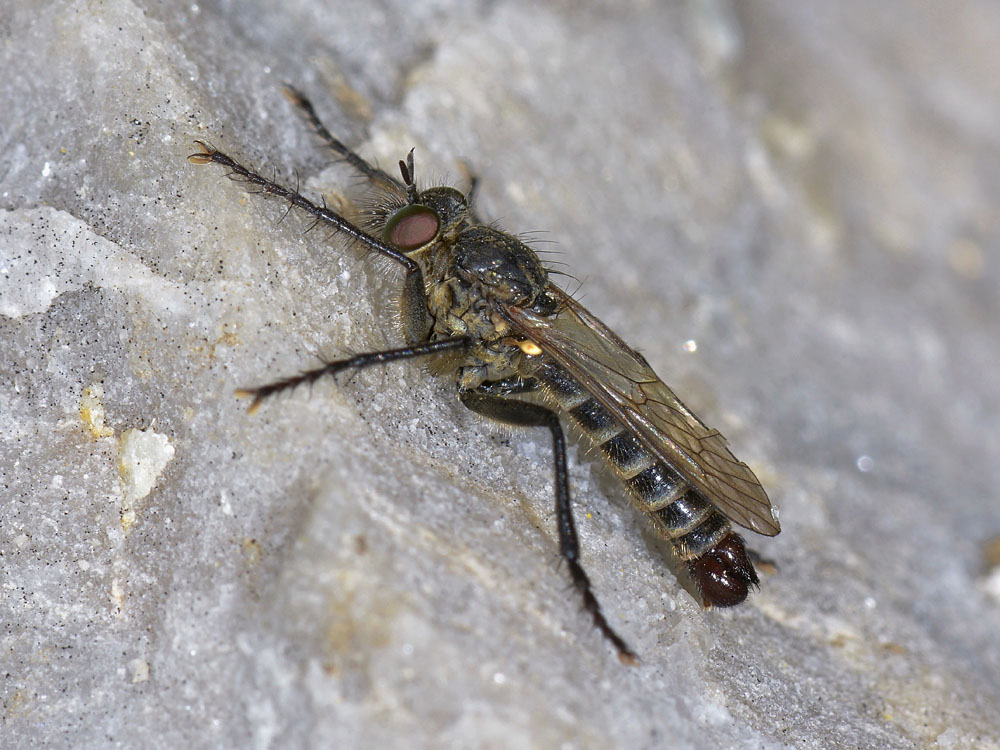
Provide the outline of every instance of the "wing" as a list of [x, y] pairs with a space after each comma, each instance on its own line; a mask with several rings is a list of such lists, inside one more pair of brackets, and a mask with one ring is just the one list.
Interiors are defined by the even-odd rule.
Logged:
[[556, 287], [549, 285], [549, 292], [562, 301], [558, 314], [550, 317], [538, 316], [523, 308], [505, 306], [504, 310], [513, 325], [568, 371], [593, 396], [634, 432], [644, 445], [708, 498], [733, 522], [764, 535], [773, 536], [781, 530], [768, 497], [751, 469], [732, 455], [723, 436], [700, 421], [655, 374], [643, 357], [632, 349], [602, 322]]

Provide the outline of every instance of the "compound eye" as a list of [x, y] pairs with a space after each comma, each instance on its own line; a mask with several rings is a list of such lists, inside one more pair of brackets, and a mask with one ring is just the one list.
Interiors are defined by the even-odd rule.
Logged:
[[383, 231], [383, 241], [388, 243], [402, 250], [413, 250], [426, 244], [436, 237], [440, 224], [439, 217], [433, 209], [420, 205], [411, 205], [400, 210], [391, 216]]

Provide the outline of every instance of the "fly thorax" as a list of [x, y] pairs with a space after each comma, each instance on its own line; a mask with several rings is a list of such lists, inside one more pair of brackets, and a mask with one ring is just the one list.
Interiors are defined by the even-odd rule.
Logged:
[[544, 295], [547, 282], [547, 274], [538, 257], [531, 249], [514, 237], [491, 227], [475, 226], [463, 231], [456, 240], [452, 262], [454, 275], [466, 282], [488, 300], [520, 307], [532, 307], [540, 296]]

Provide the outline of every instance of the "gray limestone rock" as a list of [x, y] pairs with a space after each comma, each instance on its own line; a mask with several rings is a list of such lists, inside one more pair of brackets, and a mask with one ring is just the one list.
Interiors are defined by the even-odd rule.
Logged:
[[[983, 748], [1000, 746], [1000, 496], [998, 244], [1000, 240], [1000, 9], [993, 3], [651, 2], [200, 2], [8, 0], [0, 15], [0, 692], [0, 747], [309, 748]], [[415, 146], [419, 179], [464, 185], [467, 170], [481, 176], [480, 214], [558, 254], [585, 304], [643, 352], [665, 380], [753, 466], [781, 510], [782, 535], [747, 540], [768, 561], [759, 592], [734, 611], [704, 611], [672, 574], [661, 544], [585, 450], [573, 449], [571, 477], [585, 562], [607, 615], [643, 659], [639, 668], [623, 667], [583, 614], [556, 552], [548, 436], [494, 428], [460, 406], [452, 380], [402, 363], [268, 401], [253, 417], [233, 392], [291, 374], [329, 357], [399, 344], [393, 317], [400, 274], [303, 219], [186, 159], [201, 138], [334, 204], [358, 197], [357, 181], [322, 150], [279, 90], [288, 81], [310, 94], [330, 128], [367, 157], [389, 166]]]

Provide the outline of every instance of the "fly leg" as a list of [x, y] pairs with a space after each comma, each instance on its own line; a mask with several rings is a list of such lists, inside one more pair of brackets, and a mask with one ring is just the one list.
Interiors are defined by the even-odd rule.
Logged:
[[356, 170], [374, 182], [383, 182], [402, 187], [398, 181], [386, 172], [372, 165], [348, 147], [328, 130], [317, 115], [311, 101], [303, 94], [291, 85], [285, 84], [282, 89], [285, 96], [296, 106], [300, 109], [305, 120], [330, 150], [345, 160]]
[[329, 362], [320, 367], [256, 388], [238, 390], [236, 395], [253, 398], [249, 410], [250, 414], [255, 412], [266, 398], [306, 383], [312, 383], [325, 376], [333, 376], [342, 371], [367, 367], [410, 358], [463, 350], [470, 345], [470, 338], [461, 336], [384, 351], [365, 353], [348, 358]]
[[638, 665], [637, 656], [608, 623], [593, 592], [592, 585], [580, 562], [579, 543], [571, 508], [565, 437], [556, 412], [542, 406], [495, 394], [500, 393], [508, 394], [533, 390], [536, 386], [535, 381], [514, 378], [481, 385], [475, 389], [460, 392], [460, 399], [466, 407], [484, 416], [510, 425], [548, 427], [552, 435], [555, 473], [555, 507], [561, 557], [565, 560], [575, 587], [582, 596], [585, 610], [591, 614], [594, 624], [616, 649], [622, 662], [632, 665]]

